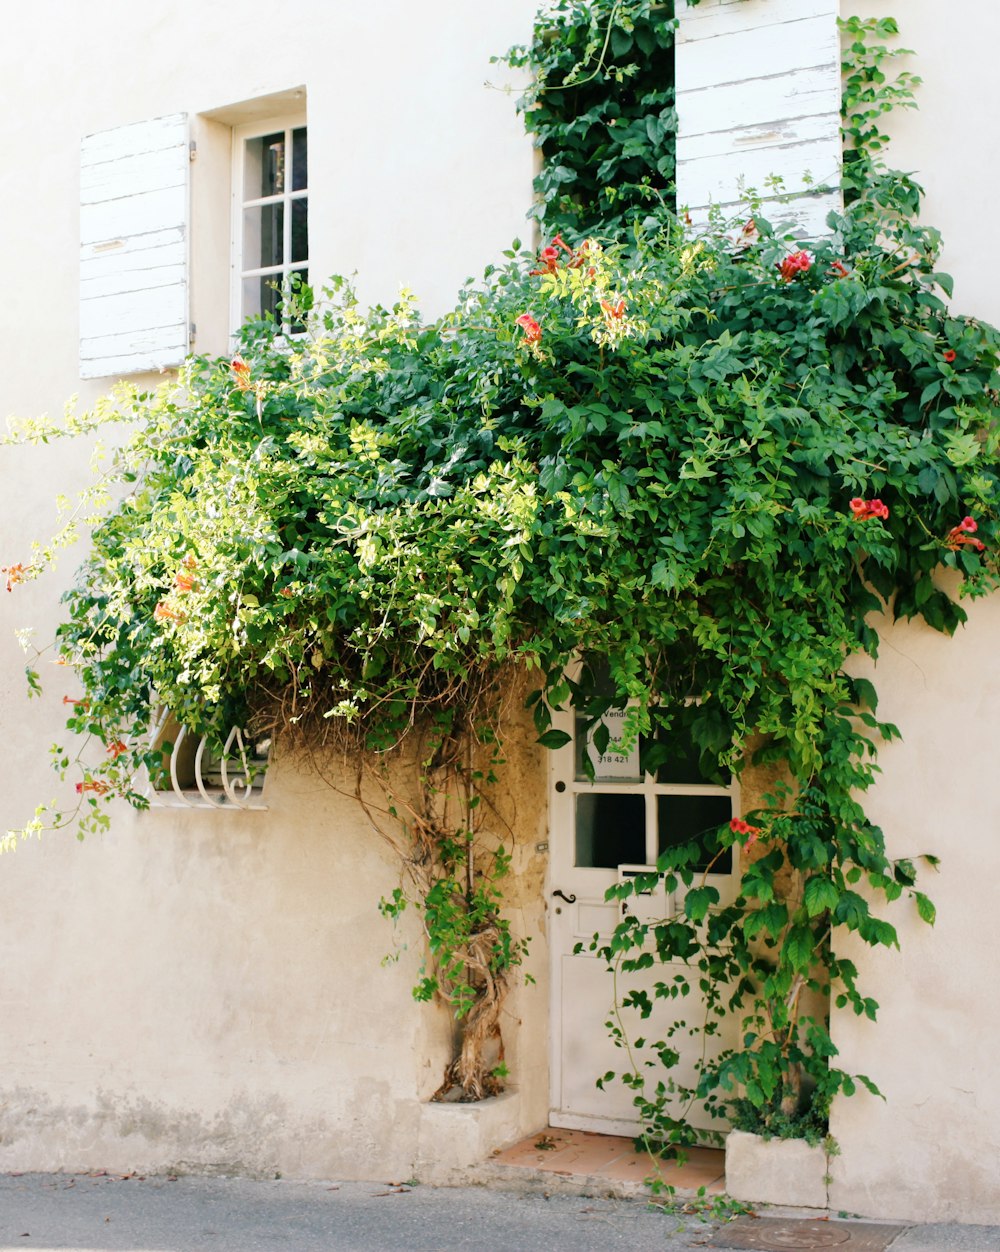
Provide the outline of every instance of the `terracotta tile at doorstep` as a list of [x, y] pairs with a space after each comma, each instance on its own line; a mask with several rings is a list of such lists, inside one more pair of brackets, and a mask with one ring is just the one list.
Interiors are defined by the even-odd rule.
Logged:
[[703, 1167], [715, 1167], [720, 1175], [724, 1172], [725, 1160], [725, 1153], [724, 1149], [701, 1147], [684, 1148], [687, 1165]]
[[670, 1170], [661, 1170], [658, 1176], [664, 1184], [686, 1193], [696, 1193], [702, 1186], [708, 1192], [713, 1194], [724, 1189], [725, 1181], [724, 1174], [712, 1169], [683, 1167]]
[[536, 1134], [499, 1153], [495, 1159], [499, 1164], [540, 1169], [555, 1172], [586, 1173], [602, 1172], [606, 1165], [632, 1151], [632, 1140], [623, 1137], [599, 1135], [577, 1131], [549, 1131]]
[[722, 1194], [725, 1190], [725, 1176], [714, 1168], [701, 1168], [668, 1166], [658, 1172], [648, 1157], [635, 1157], [617, 1162], [602, 1171], [602, 1176], [610, 1181], [620, 1181], [642, 1183], [654, 1178], [682, 1195], [695, 1195], [703, 1189], [706, 1195]]
[[594, 1141], [571, 1146], [563, 1150], [549, 1154], [560, 1169], [579, 1174], [602, 1174], [614, 1162], [627, 1158], [634, 1154], [630, 1140], [615, 1141], [605, 1137], [595, 1137]]
[[665, 1184], [685, 1193], [694, 1193], [704, 1186], [707, 1194], [715, 1194], [725, 1189], [723, 1169], [713, 1164], [698, 1166], [687, 1164], [680, 1166], [672, 1162], [653, 1162], [648, 1155], [632, 1154], [613, 1163], [601, 1171], [602, 1176], [613, 1180], [643, 1182], [648, 1178], [659, 1176]]
[[606, 1178], [623, 1181], [632, 1181], [640, 1183], [655, 1173], [654, 1163], [647, 1154], [637, 1154], [633, 1152], [629, 1156], [623, 1157], [607, 1166], [601, 1173]]
[[546, 1131], [537, 1133], [516, 1143], [496, 1155], [495, 1159], [499, 1164], [535, 1168], [542, 1166], [554, 1156], [558, 1156], [575, 1145], [574, 1132]]

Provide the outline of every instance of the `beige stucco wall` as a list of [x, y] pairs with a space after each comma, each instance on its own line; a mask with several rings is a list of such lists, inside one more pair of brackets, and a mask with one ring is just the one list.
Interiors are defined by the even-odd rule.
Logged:
[[[49, 835], [0, 860], [0, 1006], [0, 1168], [229, 1169], [317, 1176], [426, 1177], [486, 1142], [424, 1104], [449, 1056], [447, 1019], [409, 999], [420, 946], [411, 921], [401, 962], [381, 967], [392, 936], [373, 906], [397, 882], [396, 866], [347, 800], [283, 758], [271, 775], [267, 814], [119, 814], [105, 839]], [[7, 298], [0, 302], [0, 414], [56, 412], [74, 391], [89, 403], [102, 389], [77, 377], [78, 144], [82, 134], [180, 110], [191, 113], [200, 148], [193, 175], [193, 308], [200, 350], [225, 348], [228, 122], [236, 103], [305, 84], [310, 129], [314, 274], [358, 270], [362, 297], [387, 301], [404, 281], [434, 313], [522, 227], [533, 161], [509, 97], [482, 84], [508, 80], [487, 58], [527, 34], [535, 0], [314, 2], [281, 7], [247, 0], [236, 14], [220, 4], [38, 1], [7, 13], [0, 51], [0, 91], [16, 115], [17, 175], [0, 202]], [[856, 951], [866, 990], [884, 1005], [878, 1027], [838, 1013], [832, 1026], [846, 1067], [870, 1074], [887, 1094], [886, 1104], [862, 1094], [836, 1107], [833, 1208], [889, 1216], [1000, 1221], [1000, 1191], [993, 1171], [1000, 1106], [990, 1064], [997, 1000], [992, 956], [998, 929], [987, 893], [997, 875], [999, 811], [990, 783], [997, 703], [997, 602], [980, 605], [955, 641], [913, 625], [887, 631], [876, 675], [886, 717], [899, 723], [905, 740], [886, 748], [872, 810], [899, 856], [933, 850], [943, 863], [928, 885], [940, 912], [932, 932], [902, 903], [891, 911], [903, 941], [901, 953]], [[927, 188], [927, 219], [942, 227], [959, 308], [1000, 322], [994, 267], [986, 263], [997, 184], [983, 137], [1000, 104], [991, 58], [1000, 27], [995, 5], [975, 4], [976, 39], [930, 0], [870, 1], [864, 12], [901, 17], [905, 42], [919, 51], [921, 111], [899, 117], [894, 163], [915, 171]], [[547, 1108], [547, 956], [540, 913], [545, 812], [543, 766], [526, 737], [514, 738], [507, 794], [518, 844], [514, 925], [535, 937], [529, 961], [538, 983], [511, 998], [506, 1041], [517, 1097], [498, 1120], [501, 1135], [543, 1126]], [[60, 787], [48, 768], [47, 745], [61, 736], [63, 672], [46, 670], [46, 696], [27, 704], [13, 628], [53, 621], [73, 556], [55, 579], [0, 594], [0, 823], [16, 827]], [[72, 490], [83, 477], [78, 450], [0, 450], [0, 565], [25, 559], [27, 538], [52, 530], [54, 492]]]
[[[267, 781], [267, 813], [116, 812], [110, 834], [78, 844], [69, 833], [48, 834], [0, 860], [0, 1168], [218, 1169], [309, 1176], [400, 1178], [447, 1173], [463, 1142], [467, 1158], [546, 1122], [546, 958], [539, 912], [545, 806], [537, 748], [520, 748], [515, 732], [507, 803], [522, 888], [511, 908], [514, 927], [536, 937], [528, 962], [539, 982], [512, 994], [504, 1030], [515, 1092], [492, 1131], [473, 1132], [462, 1108], [426, 1111], [450, 1055], [451, 1029], [445, 1012], [411, 1000], [421, 949], [418, 921], [408, 914], [399, 936], [408, 945], [397, 964], [381, 965], [394, 937], [375, 906], [398, 882], [399, 866], [368, 828], [356, 804], [282, 756]], [[80, 384], [77, 366], [79, 143], [85, 134], [176, 112], [189, 113], [199, 152], [192, 169], [192, 312], [199, 350], [226, 351], [228, 311], [229, 129], [236, 103], [304, 85], [309, 123], [312, 275], [357, 271], [362, 298], [389, 302], [405, 282], [430, 314], [448, 306], [459, 286], [525, 231], [534, 158], [510, 96], [483, 84], [511, 79], [488, 58], [529, 35], [535, 0], [476, 6], [461, 0], [268, 3], [250, 0], [238, 6], [163, 0], [42, 1], [6, 12], [0, 52], [0, 90], [17, 156], [0, 212], [7, 252], [0, 315], [0, 416], [57, 413], [72, 393], [90, 404], [106, 384]], [[52, 579], [0, 593], [0, 825], [21, 827], [41, 800], [72, 798], [72, 778], [61, 785], [48, 767], [48, 744], [61, 740], [68, 673], [42, 663], [45, 697], [28, 703], [14, 628], [33, 624], [50, 632], [79, 548]], [[87, 477], [80, 447], [0, 450], [0, 565], [27, 560], [29, 539], [52, 532], [56, 491], [72, 492]]]
[[[3, 1073], [0, 1095], [0, 1167], [14, 1169], [217, 1170], [297, 1176], [435, 1178], [466, 1111], [452, 1105], [427, 1122], [424, 1103], [438, 1087], [450, 1054], [451, 1029], [447, 1014], [410, 998], [422, 954], [420, 929], [412, 916], [394, 933], [374, 906], [400, 879], [399, 865], [360, 818], [357, 803], [294, 762], [281, 759], [267, 782], [268, 811], [243, 814], [158, 810], [133, 820], [119, 814], [109, 835], [80, 845], [52, 834], [4, 859], [1, 878], [5, 935]], [[547, 1094], [544, 1011], [546, 952], [539, 924], [537, 891], [514, 892], [510, 911], [516, 932], [535, 936], [528, 963], [539, 985], [519, 985], [508, 1001], [504, 1040], [517, 1098], [505, 1137], [543, 1125]], [[514, 746], [508, 780], [519, 801], [504, 805], [517, 839], [515, 866], [524, 884], [539, 883], [539, 762]], [[354, 773], [331, 763], [328, 781], [351, 792]]]
[[[941, 857], [940, 873], [924, 872], [921, 884], [938, 906], [935, 928], [920, 924], [912, 903], [900, 902], [887, 912], [900, 934], [900, 952], [868, 952], [862, 945], [844, 944], [860, 968], [863, 989], [882, 1005], [876, 1025], [848, 1011], [834, 1014], [833, 1033], [845, 1069], [870, 1075], [885, 1094], [885, 1103], [863, 1092], [836, 1105], [831, 1128], [842, 1149], [832, 1166], [831, 1208], [917, 1220], [1000, 1221], [1000, 1091], [995, 1080], [995, 1038], [998, 1028], [1000, 922], [993, 894], [1000, 877], [1000, 805], [994, 779], [996, 743], [1000, 729], [1000, 599], [972, 604], [969, 623], [951, 640], [917, 624], [881, 625], [883, 641], [873, 675], [882, 698], [878, 713], [899, 726], [904, 740], [881, 749], [882, 776], [870, 800], [870, 812], [884, 830], [891, 855], [908, 856], [929, 852]], [[992, 127], [1000, 107], [993, 53], [1000, 35], [1000, 12], [993, 3], [968, 3], [959, 22], [944, 20], [940, 5], [928, 0], [844, 5], [844, 11], [899, 18], [902, 45], [916, 50], [908, 66], [925, 79], [918, 91], [919, 109], [890, 118], [892, 166], [913, 172], [926, 189], [924, 219], [943, 231], [943, 269], [956, 277], [954, 309], [1000, 323], [1000, 296], [988, 243], [1000, 179], [991, 155]]]
[[884, 18], [892, 15], [899, 21], [900, 35], [895, 45], [913, 50], [915, 55], [890, 63], [889, 69], [907, 69], [923, 78], [916, 94], [918, 109], [893, 113], [885, 122], [893, 142], [886, 156], [891, 166], [912, 173], [926, 190], [923, 219], [941, 230], [944, 240], [943, 269], [955, 277], [955, 307], [1000, 324], [1000, 300], [995, 271], [986, 242], [1000, 178], [995, 164], [995, 120], [1000, 112], [1000, 83], [995, 72], [995, 51], [1000, 34], [1000, 10], [989, 0], [966, 0], [955, 8], [952, 21], [933, 0], [842, 0], [841, 14]]
[[904, 899], [882, 911], [898, 929], [901, 950], [871, 950], [842, 938], [840, 948], [858, 964], [862, 990], [881, 1004], [877, 1024], [846, 1010], [834, 1013], [833, 1034], [843, 1068], [871, 1076], [886, 1098], [882, 1101], [864, 1091], [835, 1105], [831, 1129], [842, 1151], [832, 1164], [831, 1208], [888, 1217], [996, 1223], [1000, 1218], [1000, 1096], [995, 1079], [996, 1033], [1000, 1028], [999, 911], [993, 898], [1000, 875], [1000, 798], [994, 777], [1000, 688], [997, 643], [1000, 632], [1000, 597], [970, 605], [969, 623], [950, 639], [915, 623], [883, 627], [879, 661], [872, 674], [882, 696], [878, 714], [900, 726], [904, 739], [880, 750], [882, 777], [869, 798], [868, 811], [884, 831], [890, 856], [914, 858], [928, 852], [941, 858], [939, 873], [921, 865], [921, 886], [937, 905], [937, 919], [933, 929], [920, 921], [912, 902]]

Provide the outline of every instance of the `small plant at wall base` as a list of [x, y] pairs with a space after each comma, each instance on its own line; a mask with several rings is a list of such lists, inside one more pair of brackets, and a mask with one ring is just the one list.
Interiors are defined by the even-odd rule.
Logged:
[[[472, 1098], [497, 1090], [504, 1070], [499, 1034], [504, 993], [524, 952], [500, 909], [510, 850], [488, 796], [502, 765], [503, 706], [520, 674], [534, 676], [530, 709], [542, 745], [561, 745], [551, 712], [572, 702], [602, 749], [600, 719], [610, 706], [627, 707], [625, 738], [641, 736], [648, 770], [671, 735], [694, 745], [707, 771], [742, 771], [748, 758], [780, 765], [787, 779], [759, 809], [697, 844], [669, 851], [656, 868], [682, 901], [677, 918], [621, 925], [604, 952], [623, 971], [658, 960], [687, 963], [707, 1002], [706, 1039], [723, 1011], [744, 1022], [737, 1049], [707, 1058], [693, 1092], [671, 1086], [672, 1040], [639, 1045], [622, 1029], [640, 1110], [659, 1142], [687, 1142], [686, 1101], [697, 1098], [755, 1128], [822, 1134], [830, 1100], [856, 1083], [837, 1068], [825, 1018], [804, 997], [829, 993], [868, 1017], [877, 1010], [831, 942], [838, 928], [887, 946], [897, 937], [868, 901], [909, 895], [927, 921], [934, 909], [917, 887], [915, 860], [893, 862], [863, 808], [877, 742], [898, 732], [878, 719], [875, 689], [844, 672], [848, 657], [878, 649], [871, 614], [888, 610], [951, 633], [965, 616], [942, 569], [974, 596], [997, 586], [997, 331], [947, 309], [934, 232], [916, 222], [917, 187], [856, 161], [857, 195], [817, 242], [785, 241], [760, 218], [696, 235], [641, 194], [626, 217], [627, 238], [604, 245], [585, 229], [547, 237], [540, 255], [512, 251], [440, 321], [424, 324], [407, 295], [392, 309], [363, 312], [340, 280], [289, 345], [268, 320], [247, 325], [233, 360], [196, 359], [156, 393], [127, 388], [71, 432], [119, 421], [135, 428], [113, 454], [92, 502], [92, 548], [70, 592], [56, 642], [79, 751], [55, 754], [88, 830], [101, 829], [111, 798], [143, 803], [132, 779], [163, 760], [146, 742], [152, 690], [192, 732], [222, 740], [232, 724], [279, 734], [322, 754], [346, 745], [360, 763], [358, 794], [404, 866], [399, 889], [382, 906], [390, 918], [417, 908], [430, 946], [417, 995], [445, 997], [467, 1030], [444, 1082]], [[739, 899], [725, 908], [697, 865], [733, 839], [748, 852]], [[566, 677], [572, 660], [607, 657], [614, 695], [588, 676]], [[62, 541], [6, 568], [11, 586], [43, 571]], [[44, 441], [65, 428], [25, 422], [17, 438]], [[654, 1000], [633, 993], [624, 1008], [651, 1015]], [[646, 5], [605, 7], [611, 23]]]

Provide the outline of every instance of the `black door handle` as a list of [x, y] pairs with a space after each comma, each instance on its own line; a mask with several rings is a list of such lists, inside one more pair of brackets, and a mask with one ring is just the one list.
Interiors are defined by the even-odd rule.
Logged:
[[577, 898], [575, 894], [566, 895], [561, 889], [557, 889], [552, 892], [553, 897], [557, 897], [560, 898], [569, 904], [575, 903]]

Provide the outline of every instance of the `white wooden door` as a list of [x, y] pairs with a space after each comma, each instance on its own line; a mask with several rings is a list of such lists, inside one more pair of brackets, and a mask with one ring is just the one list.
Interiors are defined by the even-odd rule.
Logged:
[[[629, 987], [645, 987], [655, 1005], [652, 1017], [643, 1022], [636, 1010], [624, 1009], [620, 1021], [630, 1039], [662, 1040], [673, 1023], [684, 1022], [669, 1041], [682, 1055], [672, 1076], [683, 1085], [693, 1085], [706, 1042], [702, 1033], [688, 1033], [704, 1021], [704, 1001], [697, 989], [697, 969], [656, 963], [653, 969], [615, 979], [604, 961], [586, 949], [595, 935], [610, 936], [625, 909], [651, 920], [671, 916], [677, 903], [663, 889], [622, 903], [605, 901], [606, 890], [626, 875], [653, 867], [660, 851], [728, 821], [737, 812], [736, 788], [702, 782], [691, 756], [669, 762], [652, 776], [640, 773], [638, 747], [628, 756], [591, 753], [597, 769], [593, 783], [585, 777], [573, 714], [560, 714], [554, 725], [574, 736], [573, 741], [552, 753], [550, 787], [550, 878], [548, 889], [552, 970], [551, 1126], [631, 1135], [640, 1129], [632, 1091], [617, 1080], [598, 1089], [597, 1080], [606, 1073], [633, 1069], [626, 1050], [615, 1046], [606, 1025]], [[735, 849], [718, 860], [704, 881], [719, 890], [722, 904], [731, 901], [737, 893], [738, 861]], [[679, 1000], [653, 999], [653, 985], [683, 973], [691, 977], [692, 992]], [[721, 1130], [722, 1126], [703, 1111], [679, 1102], [674, 1113], [684, 1112], [694, 1127]], [[735, 1022], [727, 1021], [707, 1046], [714, 1052], [733, 1043]], [[658, 1065], [649, 1071], [651, 1088], [668, 1073]], [[614, 719], [623, 715], [612, 712], [604, 716], [615, 740]], [[653, 1057], [647, 1049], [637, 1060]]]

